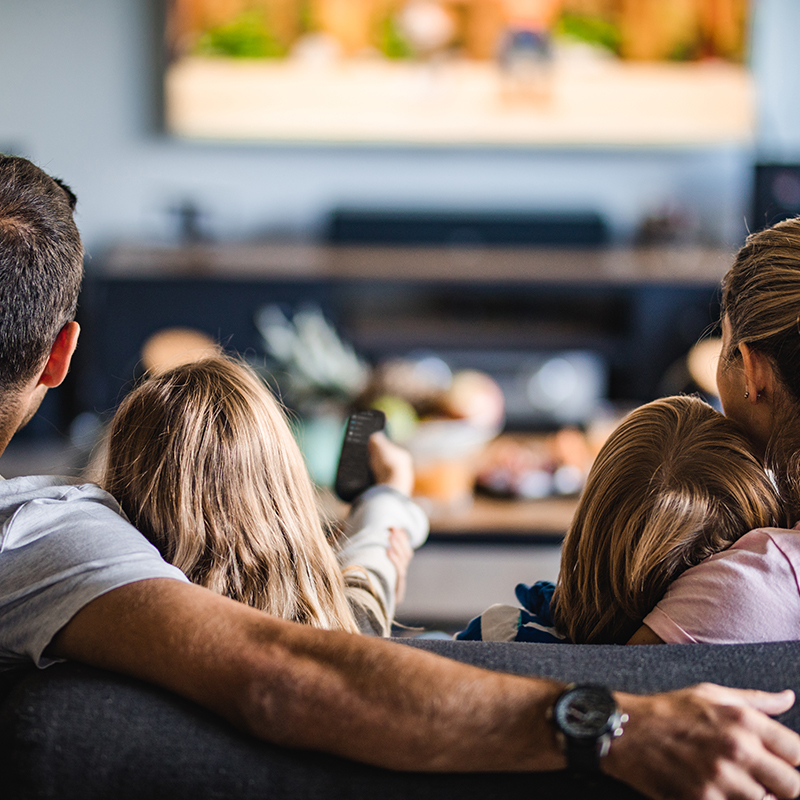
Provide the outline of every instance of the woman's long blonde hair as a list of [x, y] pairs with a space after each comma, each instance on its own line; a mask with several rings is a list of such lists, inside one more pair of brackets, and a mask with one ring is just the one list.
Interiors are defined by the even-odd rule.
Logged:
[[358, 632], [356, 614], [368, 617], [386, 635], [388, 626], [385, 610], [370, 591], [367, 575], [357, 567], [344, 576], [322, 526], [315, 493], [302, 456], [280, 406], [257, 376], [245, 365], [224, 357], [213, 357], [168, 370], [144, 381], [122, 402], [111, 425], [103, 486], [116, 498], [132, 523], [150, 539], [166, 560], [180, 568], [193, 582], [279, 617], [319, 627]]
[[681, 571], [726, 548], [752, 528], [785, 524], [778, 494], [739, 426], [694, 396], [664, 398], [638, 408], [624, 420], [605, 443], [593, 465], [563, 547], [560, 574], [553, 601], [553, 616], [556, 627], [576, 643], [626, 643]]

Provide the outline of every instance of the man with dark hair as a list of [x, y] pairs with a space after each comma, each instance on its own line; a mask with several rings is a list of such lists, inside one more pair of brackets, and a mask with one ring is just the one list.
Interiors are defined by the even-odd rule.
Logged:
[[0, 157], [0, 168], [3, 178], [0, 188], [0, 260], [3, 272], [0, 288], [0, 307], [3, 311], [0, 321], [0, 387], [9, 388], [34, 376], [63, 326], [74, 318], [83, 271], [83, 248], [73, 217], [76, 199], [69, 188], [51, 179], [28, 161], [18, 158]]
[[[31, 477], [0, 482], [0, 668], [33, 663], [43, 668], [56, 659], [71, 659], [150, 681], [201, 704], [261, 738], [284, 745], [319, 750], [391, 769], [429, 771], [554, 770], [567, 764], [561, 744], [572, 708], [586, 725], [603, 713], [603, 745], [582, 754], [605, 772], [655, 797], [792, 797], [800, 790], [800, 737], [768, 717], [792, 706], [793, 695], [729, 689], [708, 685], [649, 697], [565, 687], [556, 682], [485, 671], [385, 641], [319, 629], [280, 620], [191, 584], [121, 517], [114, 499], [96, 487], [66, 485], [61, 478]], [[72, 218], [74, 195], [24, 159], [0, 157], [0, 450], [35, 411], [48, 388], [57, 386], [65, 376], [79, 335], [73, 316], [81, 274], [82, 246]]]

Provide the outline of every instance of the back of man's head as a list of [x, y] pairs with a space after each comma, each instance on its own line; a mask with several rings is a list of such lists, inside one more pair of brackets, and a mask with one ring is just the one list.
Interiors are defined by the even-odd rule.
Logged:
[[69, 187], [45, 173], [26, 159], [0, 155], [0, 391], [12, 389], [33, 378], [43, 366], [61, 328], [74, 318], [83, 270], [83, 248], [73, 217], [76, 199]]

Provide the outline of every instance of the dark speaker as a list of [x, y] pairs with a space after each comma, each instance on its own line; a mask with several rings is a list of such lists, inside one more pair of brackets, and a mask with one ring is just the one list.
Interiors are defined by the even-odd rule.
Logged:
[[592, 247], [605, 245], [609, 238], [604, 220], [595, 212], [552, 213], [447, 212], [437, 211], [380, 211], [339, 209], [332, 214], [327, 234], [327, 241], [337, 244], [381, 245], [416, 245], [466, 247], [475, 246], [553, 246]]
[[800, 164], [758, 164], [755, 169], [755, 185], [753, 209], [753, 215], [750, 221], [750, 231], [754, 232], [770, 226], [781, 220], [800, 215]]

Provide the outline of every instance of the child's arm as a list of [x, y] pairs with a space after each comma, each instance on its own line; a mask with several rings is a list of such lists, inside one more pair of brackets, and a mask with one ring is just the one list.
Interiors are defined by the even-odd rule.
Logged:
[[407, 571], [414, 554], [408, 534], [403, 528], [391, 528], [387, 553], [389, 559], [395, 567], [398, 576], [395, 588], [397, 604], [401, 603], [405, 596]]
[[664, 640], [659, 636], [648, 626], [643, 624], [626, 644], [630, 645], [653, 644], [665, 644]]
[[353, 506], [345, 523], [339, 558], [342, 568], [355, 565], [360, 566], [369, 573], [374, 592], [385, 608], [389, 619], [394, 616], [399, 573], [388, 553], [390, 545], [390, 529], [402, 529], [407, 533], [411, 547], [418, 547], [426, 540], [428, 532], [428, 520], [422, 509], [409, 498], [386, 485], [376, 485], [363, 494]]
[[397, 588], [404, 584], [407, 562], [389, 555], [391, 529], [404, 530], [411, 548], [419, 547], [426, 540], [429, 528], [427, 517], [420, 507], [410, 499], [414, 476], [410, 454], [387, 439], [385, 435], [378, 433], [370, 438], [370, 465], [378, 483], [369, 489], [357, 499], [345, 524], [339, 557], [342, 568], [358, 565], [368, 572], [374, 592], [385, 608], [389, 619], [393, 618], [397, 599]]

